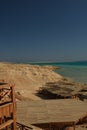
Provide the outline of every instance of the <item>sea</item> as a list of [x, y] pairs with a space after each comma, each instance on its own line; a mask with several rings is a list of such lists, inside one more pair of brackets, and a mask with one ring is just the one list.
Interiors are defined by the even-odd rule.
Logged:
[[77, 61], [79, 62], [76, 61], [74, 62], [59, 62], [45, 63], [31, 63], [33, 64], [37, 64], [42, 66], [45, 65], [59, 66], [61, 68], [54, 71], [59, 74], [60, 74], [66, 78], [68, 78], [72, 80], [80, 83], [84, 83], [87, 84], [87, 61]]

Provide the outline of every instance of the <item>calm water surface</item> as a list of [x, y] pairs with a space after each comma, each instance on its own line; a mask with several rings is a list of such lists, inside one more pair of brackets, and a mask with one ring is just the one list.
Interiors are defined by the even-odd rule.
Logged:
[[57, 63], [59, 62], [53, 63], [38, 63], [38, 65], [42, 65], [40, 66], [47, 65], [59, 66], [62, 68], [55, 71], [65, 77], [70, 78], [78, 82], [85, 83], [87, 83], [87, 61], [83, 61], [85, 62], [65, 62]]

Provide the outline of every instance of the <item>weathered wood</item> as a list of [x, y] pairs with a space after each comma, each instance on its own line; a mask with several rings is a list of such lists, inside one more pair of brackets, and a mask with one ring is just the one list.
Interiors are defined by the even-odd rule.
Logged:
[[4, 86], [5, 85], [1, 86], [0, 87], [0, 106], [2, 103], [11, 102], [12, 101], [11, 94], [12, 89], [11, 88], [9, 85], [8, 89], [6, 85]]
[[15, 102], [14, 89], [14, 85], [12, 85], [5, 83], [7, 84], [3, 83], [3, 85], [1, 82], [0, 87], [0, 129], [6, 128], [6, 130], [9, 130], [9, 127], [13, 129], [11, 130], [16, 130], [16, 114], [15, 111], [16, 113], [15, 106]]
[[10, 103], [0, 106], [0, 117], [6, 116], [6, 117], [10, 116], [13, 111], [13, 103]]
[[0, 125], [0, 130], [6, 127], [7, 126], [8, 126], [13, 123], [13, 120], [12, 119]]
[[24, 124], [28, 126], [28, 124], [33, 124], [37, 126], [46, 125], [51, 123], [51, 126], [59, 126], [63, 125], [74, 126], [72, 125], [78, 123], [79, 119], [81, 119], [86, 116], [87, 112], [87, 103], [85, 103], [81, 101], [74, 99], [61, 99], [59, 100], [46, 100], [34, 101], [30, 101], [18, 102], [17, 105], [17, 122], [22, 123], [20, 124]]
[[22, 130], [20, 129], [29, 130], [33, 129], [31, 125], [30, 127], [28, 124], [28, 126], [21, 124], [17, 122], [16, 125], [17, 123], [17, 129]]
[[13, 115], [12, 116], [14, 121], [13, 126], [13, 130], [16, 130], [16, 112], [15, 107], [16, 109], [16, 105], [15, 102], [16, 104], [15, 99], [14, 88], [15, 87], [11, 86], [12, 90], [12, 95], [13, 107]]

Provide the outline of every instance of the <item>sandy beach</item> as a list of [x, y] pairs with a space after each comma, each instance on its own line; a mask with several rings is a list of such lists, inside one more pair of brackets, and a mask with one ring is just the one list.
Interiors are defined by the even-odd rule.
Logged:
[[[6, 82], [11, 83], [15, 85], [15, 91], [16, 101], [21, 101], [38, 100], [43, 100], [44, 98], [49, 99], [56, 99], [75, 98], [79, 100], [87, 102], [87, 85], [85, 84], [78, 83], [74, 82], [73, 81], [62, 76], [55, 72], [54, 71], [55, 69], [59, 69], [59, 67], [47, 66], [32, 65], [28, 64], [20, 64], [6, 63], [0, 62], [0, 79], [5, 81]], [[83, 130], [83, 128], [81, 127], [84, 127], [84, 130], [86, 130], [86, 128], [84, 125], [82, 126], [76, 127], [76, 130]], [[68, 130], [72, 130], [74, 128], [68, 128]], [[35, 127], [35, 128], [33, 129], [38, 130], [40, 129]]]
[[[73, 81], [62, 76], [55, 72], [54, 71], [55, 69], [59, 69], [59, 67], [49, 66], [29, 65], [31, 64], [20, 64], [4, 63], [0, 62], [0, 78], [1, 80], [5, 80], [6, 82], [10, 83], [10, 82], [15, 85], [15, 94], [17, 99], [22, 100], [27, 100], [25, 99], [34, 100], [41, 100], [45, 98], [50, 99], [51, 98], [55, 99], [56, 98], [60, 99], [63, 98], [71, 98], [75, 97], [80, 99], [82, 100], [87, 99], [87, 85], [85, 84], [78, 83], [74, 82]], [[43, 96], [44, 98], [42, 98]]]
[[42, 67], [37, 65], [33, 66], [35, 65], [22, 64], [18, 64], [6, 63], [2, 63], [1, 61], [0, 66], [0, 79], [2, 79], [6, 81], [7, 82], [13, 82], [11, 83], [15, 84], [15, 89], [16, 97], [17, 95], [20, 99], [20, 97], [29, 98], [31, 100], [41, 100], [41, 98], [37, 97], [35, 94], [38, 89], [39, 91], [39, 88], [44, 86], [47, 82], [55, 82], [61, 80], [63, 77], [60, 75], [54, 72], [53, 70], [57, 68], [50, 66], [44, 66]]

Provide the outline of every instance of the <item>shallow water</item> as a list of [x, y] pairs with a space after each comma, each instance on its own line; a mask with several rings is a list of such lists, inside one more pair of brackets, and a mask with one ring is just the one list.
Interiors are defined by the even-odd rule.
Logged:
[[61, 69], [60, 70], [56, 70], [56, 72], [57, 72], [63, 76], [70, 78], [71, 78], [75, 81], [83, 83], [87, 83], [87, 67], [81, 66], [65, 66], [61, 65]]
[[85, 62], [65, 62], [57, 63], [59, 62], [53, 63], [34, 63], [42, 66], [43, 65], [48, 65], [59, 66], [62, 68], [55, 71], [65, 77], [73, 79], [75, 81], [83, 83], [87, 83], [87, 61], [83, 61]]

